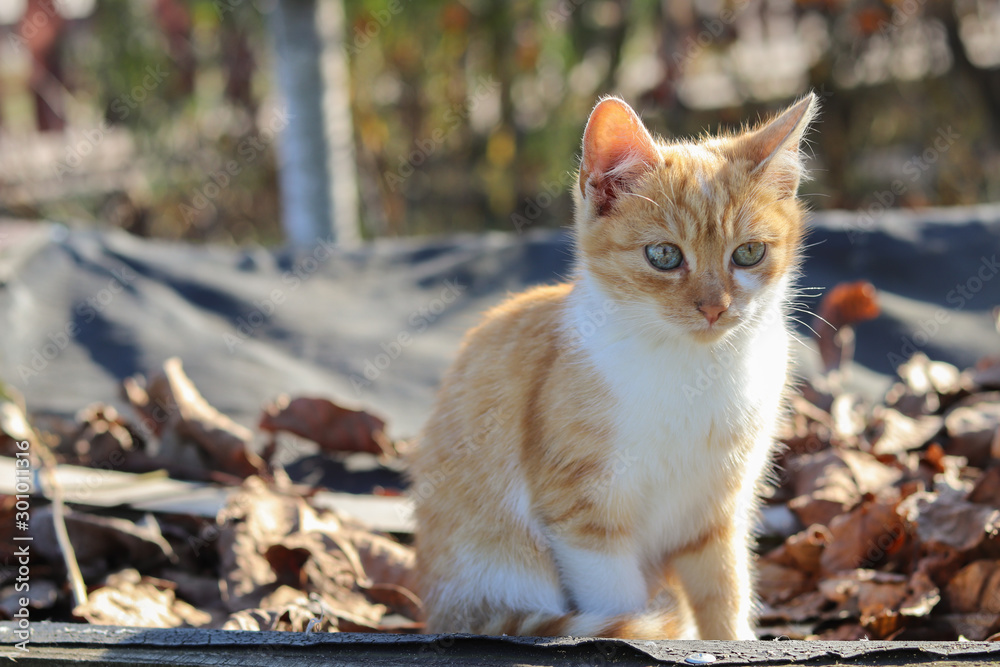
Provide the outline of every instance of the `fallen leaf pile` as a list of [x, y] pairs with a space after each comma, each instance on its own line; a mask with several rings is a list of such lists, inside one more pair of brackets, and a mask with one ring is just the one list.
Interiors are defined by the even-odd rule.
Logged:
[[[801, 394], [792, 399], [792, 415], [780, 435], [785, 447], [779, 457], [779, 478], [764, 512], [786, 509], [794, 516], [792, 535], [764, 536], [758, 566], [761, 634], [766, 637], [850, 639], [984, 640], [1000, 632], [1000, 358], [986, 358], [967, 372], [917, 353], [898, 368], [898, 378], [879, 405], [839, 389], [853, 345], [842, 345], [821, 332], [818, 343], [827, 364], [826, 374], [802, 385]], [[842, 327], [878, 314], [875, 290], [864, 282], [831, 289], [820, 310]], [[776, 536], [782, 542], [768, 549]]]
[[[131, 417], [103, 404], [86, 408], [72, 422], [36, 416], [30, 425], [15, 402], [0, 400], [0, 455], [13, 456], [13, 441], [32, 438], [37, 467], [71, 464], [93, 469], [96, 488], [109, 492], [102, 470], [137, 473], [153, 482], [186, 479], [229, 491], [216, 515], [88, 505], [85, 498], [67, 500], [65, 527], [87, 589], [86, 602], [75, 603], [52, 506], [39, 497], [32, 500], [31, 531], [34, 537], [30, 602], [32, 618], [147, 627], [188, 626], [251, 630], [416, 632], [423, 629], [421, 604], [413, 592], [413, 549], [394, 537], [371, 530], [346, 515], [319, 508], [315, 488], [292, 484], [275, 456], [278, 435], [310, 440], [323, 457], [370, 456], [384, 463], [398, 460], [400, 445], [388, 439], [382, 418], [314, 397], [280, 398], [263, 410], [257, 431], [244, 427], [209, 405], [174, 359], [153, 377], [126, 379], [122, 390]], [[898, 379], [877, 404], [842, 389], [854, 347], [854, 325], [879, 315], [877, 293], [869, 283], [851, 283], [832, 289], [819, 310], [841, 330], [817, 328], [824, 374], [802, 384], [782, 431], [776, 478], [764, 504], [758, 557], [759, 631], [762, 637], [844, 639], [981, 640], [1000, 634], [1000, 358], [986, 358], [966, 372], [918, 353], [898, 368]], [[0, 557], [11, 564], [15, 501], [0, 496]], [[13, 567], [0, 570], [0, 618], [10, 618], [18, 606]], [[400, 489], [378, 490], [392, 496]]]
[[[73, 421], [39, 417], [31, 429], [17, 404], [4, 401], [0, 429], [0, 455], [14, 456], [14, 441], [30, 440], [33, 453], [45, 452], [33, 467], [86, 466], [94, 470], [93, 482], [85, 480], [83, 495], [109, 492], [105, 471], [143, 473], [152, 482], [166, 478], [218, 483], [210, 488], [228, 490], [223, 507], [213, 519], [191, 514], [140, 511], [130, 507], [95, 509], [84, 502], [68, 504], [64, 520], [74, 559], [87, 586], [86, 601], [73, 601], [64, 551], [57, 540], [53, 506], [38, 497], [32, 501], [30, 529], [33, 539], [30, 596], [31, 618], [139, 627], [199, 627], [255, 630], [412, 632], [421, 629], [421, 605], [413, 591], [413, 549], [350, 518], [318, 507], [310, 500], [315, 489], [294, 485], [273, 459], [276, 435], [284, 433], [313, 441], [325, 456], [364, 451], [386, 461], [399, 455], [380, 418], [318, 397], [280, 398], [262, 411], [259, 433], [244, 427], [209, 405], [185, 374], [179, 360], [171, 358], [153, 378], [127, 378], [122, 393], [135, 414], [131, 420], [105, 404], [83, 409]], [[8, 565], [13, 557], [14, 497], [5, 495], [0, 502], [0, 555]], [[11, 619], [24, 593], [14, 590], [15, 568], [0, 569], [0, 618]]]

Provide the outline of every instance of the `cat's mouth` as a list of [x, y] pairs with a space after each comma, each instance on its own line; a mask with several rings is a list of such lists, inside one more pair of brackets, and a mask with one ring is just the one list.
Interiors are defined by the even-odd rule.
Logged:
[[719, 339], [731, 331], [737, 323], [738, 318], [728, 314], [712, 322], [704, 318], [694, 327], [692, 332], [696, 339], [702, 340], [706, 342], [711, 342]]

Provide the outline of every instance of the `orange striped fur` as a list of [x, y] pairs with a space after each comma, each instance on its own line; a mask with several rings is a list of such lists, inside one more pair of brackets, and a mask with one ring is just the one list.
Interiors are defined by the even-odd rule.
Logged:
[[[572, 282], [529, 290], [492, 309], [467, 335], [411, 462], [411, 493], [416, 505], [418, 575], [430, 631], [658, 638], [753, 639], [749, 533], [760, 479], [765, 474], [787, 378], [788, 336], [785, 309], [803, 235], [803, 208], [795, 196], [802, 170], [799, 144], [816, 106], [811, 95], [766, 124], [739, 134], [692, 141], [654, 140], [630, 106], [613, 97], [601, 101], [592, 112], [584, 137], [576, 212], [577, 270]], [[658, 253], [676, 248], [684, 260], [671, 269]]]

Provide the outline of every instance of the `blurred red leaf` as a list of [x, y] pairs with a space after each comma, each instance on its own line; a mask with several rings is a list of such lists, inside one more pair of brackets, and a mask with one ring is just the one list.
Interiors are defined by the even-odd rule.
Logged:
[[291, 400], [285, 395], [265, 407], [258, 427], [268, 432], [285, 431], [316, 442], [325, 452], [365, 452], [382, 455], [394, 455], [395, 451], [385, 432], [384, 420], [365, 411], [346, 408], [324, 398], [299, 397]]

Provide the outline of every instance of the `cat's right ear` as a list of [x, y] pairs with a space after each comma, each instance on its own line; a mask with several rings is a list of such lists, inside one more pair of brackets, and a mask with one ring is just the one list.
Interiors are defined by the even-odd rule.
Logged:
[[634, 110], [621, 99], [610, 97], [599, 102], [591, 114], [583, 137], [583, 155], [580, 169], [579, 186], [584, 199], [591, 202], [599, 216], [607, 212], [620, 192], [628, 191], [632, 182], [658, 162], [658, 153], [653, 139]]

